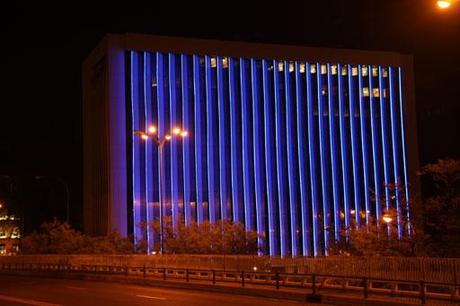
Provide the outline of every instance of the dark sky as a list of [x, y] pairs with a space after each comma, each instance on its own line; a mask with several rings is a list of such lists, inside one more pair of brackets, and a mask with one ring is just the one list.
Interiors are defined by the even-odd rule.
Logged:
[[[47, 175], [61, 178], [69, 184], [71, 192], [72, 219], [75, 226], [80, 225], [81, 193], [81, 61], [106, 33], [136, 32], [191, 37], [252, 41], [311, 46], [394, 51], [414, 55], [419, 149], [421, 162], [425, 163], [444, 157], [460, 157], [460, 125], [458, 117], [460, 106], [460, 1], [447, 12], [436, 10], [435, 0], [324, 0], [319, 1], [264, 1], [256, 4], [252, 1], [217, 1], [210, 3], [195, 1], [152, 1], [148, 4], [123, 0], [123, 4], [107, 3], [97, 5], [73, 4], [63, 1], [59, 4], [25, 3], [4, 5], [0, 9], [1, 50], [0, 173], [0, 196], [24, 210], [27, 229], [35, 227], [43, 220], [54, 215], [62, 218], [65, 213], [63, 206], [65, 195], [64, 190], [55, 179], [36, 181], [34, 175]], [[14, 185], [13, 193], [6, 190], [10, 183]]]

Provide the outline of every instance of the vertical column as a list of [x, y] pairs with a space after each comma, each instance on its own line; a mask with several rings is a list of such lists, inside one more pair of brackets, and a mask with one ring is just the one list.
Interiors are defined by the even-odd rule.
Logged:
[[[354, 203], [355, 219], [357, 226], [361, 226], [361, 220], [359, 214], [361, 204], [361, 199], [360, 170], [360, 155], [359, 140], [356, 136], [359, 128], [357, 123], [355, 117], [359, 112], [359, 106], [356, 102], [355, 89], [355, 84], [353, 76], [353, 68], [350, 64], [348, 67], [348, 88], [349, 92], [350, 124], [351, 143], [352, 153], [353, 181], [354, 199]], [[360, 91], [360, 84], [359, 82], [358, 90]], [[360, 93], [358, 93], [358, 97], [360, 97]]]
[[[299, 175], [300, 194], [301, 214], [302, 251], [303, 256], [311, 256], [310, 243], [311, 245], [310, 236], [310, 215], [308, 207], [308, 190], [307, 186], [308, 178], [308, 174], [306, 162], [308, 155], [305, 132], [306, 128], [305, 122], [306, 117], [305, 104], [306, 99], [302, 90], [301, 70], [299, 62], [295, 62], [295, 67], [296, 102], [297, 126], [297, 147]], [[307, 70], [302, 72], [306, 74]]]
[[339, 170], [337, 158], [338, 151], [337, 149], [336, 138], [337, 132], [335, 120], [334, 99], [332, 81], [332, 77], [331, 66], [328, 62], [327, 67], [328, 91], [328, 107], [329, 129], [330, 151], [331, 162], [332, 180], [333, 199], [334, 211], [334, 233], [336, 241], [340, 238], [340, 210], [339, 203], [340, 199], [339, 190]]
[[[192, 219], [191, 216], [190, 198], [191, 190], [190, 184], [191, 180], [190, 169], [190, 142], [189, 138], [183, 138], [183, 177], [184, 195], [183, 200], [185, 216], [185, 226], [190, 225]], [[189, 97], [189, 92], [188, 87], [189, 83], [188, 68], [188, 56], [183, 54], [181, 56], [181, 69], [182, 103], [182, 125], [184, 129], [188, 130], [191, 125], [190, 114], [191, 109], [190, 107], [191, 101]]]
[[[162, 53], [157, 53], [156, 56], [157, 59], [156, 72], [157, 87], [156, 85], [157, 93], [157, 97], [158, 135], [161, 137], [163, 137], [165, 133], [165, 112], [164, 89], [164, 57]], [[165, 213], [165, 205], [164, 196], [166, 192], [165, 184], [161, 184], [163, 185], [159, 185], [159, 196], [160, 210], [160, 226], [163, 226], [164, 219]], [[164, 163], [162, 169], [158, 168], [158, 177], [162, 176], [160, 181], [165, 182], [166, 176], [165, 178]], [[160, 236], [160, 240], [163, 241], [163, 237]]]
[[[403, 164], [404, 184], [406, 217], [408, 226], [407, 231], [408, 231], [408, 235], [412, 235], [412, 230], [410, 220], [409, 200], [408, 177], [407, 170], [405, 142], [405, 138], [404, 107], [403, 95], [402, 82], [402, 71], [401, 67], [398, 67], [398, 75], [399, 101], [399, 105], [401, 129], [401, 134], [402, 156]], [[401, 222], [398, 222], [399, 226]]]
[[[142, 147], [142, 141], [138, 136], [133, 136], [133, 146], [132, 151], [133, 161], [132, 159], [133, 167], [133, 196], [134, 240], [136, 242], [143, 237], [138, 225], [141, 220], [141, 202], [146, 199], [142, 199], [142, 180], [141, 167], [142, 163], [140, 159]], [[143, 129], [143, 125], [140, 121], [139, 96], [139, 57], [138, 53], [132, 51], [130, 54], [130, 64], [131, 68], [130, 72], [131, 84], [132, 129], [134, 131]]]
[[324, 117], [325, 110], [323, 98], [324, 93], [322, 86], [322, 77], [321, 64], [317, 63], [317, 89], [318, 111], [319, 130], [320, 150], [321, 173], [322, 187], [323, 209], [323, 231], [324, 235], [325, 255], [329, 255], [328, 254], [330, 239], [330, 234], [328, 230], [330, 227], [330, 215], [329, 202], [330, 202], [328, 190], [329, 183], [330, 179], [327, 164], [327, 134], [327, 130], [326, 123]]
[[[264, 188], [264, 168], [261, 154], [263, 151], [263, 139], [260, 132], [263, 131], [263, 125], [261, 124], [260, 111], [261, 100], [259, 96], [260, 84], [257, 68], [257, 61], [251, 58], [252, 93], [252, 111], [253, 119], [252, 117], [253, 129], [253, 146], [254, 174], [255, 186], [256, 216], [257, 230], [260, 236], [265, 233], [265, 227]], [[260, 249], [263, 249], [263, 239], [259, 237], [258, 244]]]
[[229, 92], [230, 114], [230, 127], [231, 149], [231, 179], [232, 191], [233, 213], [233, 222], [243, 222], [243, 217], [240, 212], [241, 212], [240, 191], [241, 193], [240, 187], [239, 176], [238, 174], [240, 170], [239, 163], [239, 149], [238, 140], [240, 136], [238, 132], [237, 105], [237, 94], [236, 82], [235, 63], [233, 58], [228, 58], [229, 76]]
[[202, 169], [203, 165], [202, 156], [202, 134], [203, 132], [201, 128], [202, 124], [203, 116], [203, 111], [201, 107], [201, 103], [200, 68], [200, 59], [198, 55], [193, 55], [193, 78], [194, 100], [194, 113], [195, 131], [194, 135], [195, 151], [195, 160], [196, 182], [196, 199], [197, 219], [197, 223], [199, 224], [203, 223], [203, 197], [204, 199], [203, 190], [203, 176]]
[[[361, 135], [362, 153], [362, 157], [364, 180], [364, 188], [365, 206], [366, 224], [368, 224], [368, 213], [370, 205], [369, 186], [369, 176], [368, 178], [369, 173], [368, 156], [369, 156], [368, 151], [367, 135], [366, 126], [366, 121], [365, 102], [363, 96], [362, 68], [359, 64], [358, 69], [358, 73], [359, 95], [360, 115]], [[359, 218], [360, 212], [356, 211], [357, 218]]]
[[282, 123], [281, 118], [283, 112], [282, 109], [282, 103], [280, 97], [280, 88], [279, 90], [280, 82], [278, 68], [278, 62], [273, 60], [274, 82], [275, 118], [276, 144], [276, 155], [277, 171], [278, 193], [279, 212], [280, 244], [280, 253], [282, 257], [286, 256], [288, 247], [287, 244], [287, 229], [286, 210], [285, 206], [287, 201], [285, 193], [283, 170], [284, 159], [283, 156], [283, 147], [281, 127]]
[[269, 63], [264, 59], [262, 62], [263, 90], [264, 106], [264, 126], [265, 148], [266, 185], [267, 190], [268, 214], [268, 224], [269, 228], [268, 230], [269, 252], [270, 256], [274, 256], [278, 254], [277, 240], [278, 242], [277, 236], [276, 207], [276, 196], [275, 192], [276, 184], [275, 180], [276, 178], [276, 169], [273, 161], [274, 159], [274, 155], [272, 151], [273, 135], [272, 127], [273, 125], [271, 102], [271, 94], [268, 67]]
[[227, 209], [227, 165], [227, 161], [226, 138], [227, 138], [226, 131], [226, 111], [225, 106], [227, 102], [225, 97], [223, 81], [223, 75], [222, 58], [217, 56], [217, 85], [218, 99], [219, 139], [219, 152], [220, 150], [219, 158], [220, 172], [219, 170], [220, 184], [220, 202], [221, 220], [228, 220]]
[[[380, 155], [379, 140], [378, 127], [377, 125], [378, 121], [378, 117], [377, 110], [375, 105], [374, 92], [373, 75], [372, 66], [368, 66], [369, 86], [369, 97], [371, 120], [371, 128], [372, 150], [372, 155], [374, 175], [374, 190], [375, 194], [376, 216], [377, 220], [381, 218], [381, 209], [380, 205], [381, 199], [381, 181], [380, 172], [381, 174], [380, 165]], [[367, 218], [368, 212], [366, 211]]]
[[[152, 228], [150, 225], [153, 220], [153, 209], [154, 195], [153, 186], [154, 182], [153, 167], [153, 145], [152, 141], [148, 141], [145, 146], [145, 164], [146, 178], [145, 182], [146, 194], [146, 222], [147, 254], [150, 254], [153, 249], [153, 233]], [[144, 58], [143, 65], [143, 71], [144, 77], [143, 88], [144, 104], [146, 117], [145, 118], [145, 126], [148, 127], [153, 124], [153, 117], [151, 89], [152, 87], [151, 64], [150, 55], [147, 51], [142, 54]]]
[[285, 91], [286, 113], [286, 131], [287, 151], [288, 179], [290, 212], [291, 238], [291, 253], [293, 257], [298, 256], [298, 248], [297, 223], [298, 225], [296, 204], [297, 200], [296, 186], [297, 182], [295, 179], [295, 172], [296, 168], [294, 156], [294, 140], [295, 142], [294, 120], [293, 116], [295, 116], [292, 99], [291, 98], [290, 69], [290, 63], [285, 60], [284, 65], [285, 84], [284, 85]]
[[318, 159], [317, 145], [316, 147], [317, 132], [315, 128], [315, 121], [313, 107], [313, 92], [311, 77], [311, 66], [308, 62], [306, 65], [306, 83], [307, 105], [308, 131], [308, 144], [309, 158], [311, 191], [313, 230], [313, 238], [314, 256], [316, 257], [321, 255], [321, 245], [320, 228], [318, 216], [319, 209], [318, 206], [320, 201], [319, 198], [319, 189], [317, 183], [316, 177], [318, 177], [318, 170], [316, 166], [316, 162]]
[[208, 181], [208, 193], [209, 215], [209, 221], [213, 224], [216, 220], [215, 193], [215, 186], [214, 151], [214, 142], [213, 138], [214, 128], [214, 116], [212, 94], [212, 82], [211, 59], [209, 56], [205, 56], [205, 71], [206, 93], [206, 103], [207, 125], [207, 159]]
[[396, 185], [395, 192], [397, 216], [398, 237], [402, 237], [402, 231], [400, 219], [401, 213], [401, 198], [400, 189], [401, 179], [400, 162], [401, 158], [399, 150], [399, 142], [400, 144], [398, 124], [399, 119], [398, 108], [396, 104], [395, 98], [394, 81], [394, 71], [392, 67], [389, 67], [388, 76], [389, 74], [389, 85], [390, 107], [390, 120], [391, 124], [392, 146], [393, 163], [394, 175], [394, 180]]
[[382, 71], [382, 67], [380, 65], [378, 68], [379, 85], [380, 119], [381, 123], [382, 143], [383, 160], [384, 172], [384, 178], [385, 200], [385, 205], [387, 212], [390, 208], [390, 197], [388, 185], [390, 184], [390, 176], [388, 156], [388, 136], [387, 117], [388, 119], [387, 111], [384, 94], [385, 90], [384, 87]]
[[[173, 228], [177, 229], [179, 219], [178, 210], [178, 176], [177, 147], [176, 141], [171, 141], [170, 145], [171, 159], [171, 194], [172, 216], [172, 220]], [[176, 126], [177, 124], [177, 109], [176, 78], [176, 74], [175, 65], [176, 67], [175, 54], [169, 53], [169, 80], [170, 114], [170, 128], [171, 132]]]
[[[344, 216], [345, 226], [347, 229], [350, 225], [350, 207], [351, 199], [350, 194], [349, 171], [349, 166], [348, 145], [349, 141], [347, 135], [347, 129], [348, 125], [346, 120], [345, 109], [345, 103], [342, 73], [342, 67], [339, 63], [337, 67], [338, 75], [338, 97], [339, 119], [340, 140], [342, 168], [343, 197], [344, 203]], [[353, 114], [351, 109], [349, 109], [349, 119], [351, 122]]]
[[246, 64], [244, 59], [240, 59], [240, 70], [241, 92], [242, 121], [242, 146], [243, 174], [244, 196], [245, 219], [246, 229], [249, 230], [254, 230], [253, 221], [253, 200], [252, 196], [253, 192], [251, 180], [251, 174], [249, 162], [251, 158], [250, 151], [250, 145], [249, 138], [251, 137], [250, 130], [250, 120], [249, 115], [250, 108], [247, 89], [248, 85], [247, 80]]

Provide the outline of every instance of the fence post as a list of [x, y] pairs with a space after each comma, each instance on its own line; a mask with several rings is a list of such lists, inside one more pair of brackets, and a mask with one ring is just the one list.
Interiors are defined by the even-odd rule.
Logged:
[[186, 281], [189, 282], [189, 270], [187, 267], [186, 272]]
[[312, 274], [312, 291], [313, 295], [316, 295], [316, 275], [314, 274]]
[[166, 280], [166, 268], [163, 268], [163, 280]]
[[212, 280], [213, 286], [216, 282], [216, 279], [215, 270], [212, 270]]
[[365, 299], [369, 298], [368, 297], [368, 292], [369, 286], [367, 277], [364, 277], [363, 280], [363, 294]]
[[245, 277], [244, 272], [241, 272], [241, 284], [243, 288], [245, 285]]
[[276, 285], [276, 289], [279, 289], [279, 271], [276, 271], [275, 274]]
[[426, 304], [426, 296], [425, 283], [424, 281], [420, 281], [420, 296], [421, 304], [424, 305]]

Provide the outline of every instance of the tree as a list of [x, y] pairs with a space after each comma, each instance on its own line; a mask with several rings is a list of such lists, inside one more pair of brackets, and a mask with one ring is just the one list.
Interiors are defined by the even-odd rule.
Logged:
[[122, 237], [116, 232], [112, 232], [105, 236], [95, 237], [91, 237], [83, 234], [71, 228], [70, 224], [59, 222], [56, 219], [52, 222], [42, 224], [39, 231], [35, 231], [25, 237], [21, 241], [20, 252], [23, 254], [132, 254], [134, 249], [130, 237]]
[[[173, 228], [171, 216], [163, 219], [163, 229], [161, 229], [161, 225], [158, 219], [154, 221], [150, 224], [154, 233], [161, 233], [163, 230], [164, 243], [163, 241], [164, 248], [163, 252], [173, 254], [257, 254], [258, 250], [258, 233], [254, 231], [246, 231], [244, 225], [226, 220], [213, 223], [206, 221], [200, 224], [193, 222], [186, 226], [184, 222], [177, 222], [177, 228]], [[157, 239], [154, 247], [155, 251], [160, 251], [161, 247], [159, 239]]]
[[[383, 209], [383, 216], [379, 219], [369, 216], [366, 224], [366, 215], [365, 211], [359, 212], [361, 226], [359, 226], [354, 218], [352, 224], [347, 228], [340, 230], [338, 240], [333, 239], [331, 243], [330, 254], [335, 255], [362, 256], [413, 256], [420, 252], [421, 240], [424, 236], [416, 232], [407, 213], [413, 205], [414, 202], [413, 197], [406, 201], [406, 195], [405, 188], [398, 184], [388, 184], [386, 187], [391, 198], [374, 198]], [[398, 209], [384, 209], [388, 203], [392, 207], [398, 207]]]
[[433, 256], [454, 257], [460, 257], [460, 161], [452, 159], [441, 159], [434, 163], [425, 165], [421, 170], [419, 174], [427, 179], [432, 193], [424, 200], [424, 223], [425, 233], [429, 235], [428, 244], [428, 253]]

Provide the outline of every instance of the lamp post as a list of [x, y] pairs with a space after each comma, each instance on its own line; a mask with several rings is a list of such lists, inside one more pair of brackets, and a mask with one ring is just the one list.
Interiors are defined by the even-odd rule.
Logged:
[[68, 185], [62, 178], [55, 176], [40, 176], [38, 175], [34, 178], [38, 180], [47, 179], [53, 179], [57, 181], [64, 186], [66, 194], [66, 223], [70, 224], [70, 190]]
[[159, 153], [159, 179], [160, 191], [159, 189], [160, 197], [160, 228], [161, 254], [164, 250], [164, 232], [163, 219], [164, 211], [163, 190], [163, 148], [165, 143], [171, 140], [173, 136], [184, 137], [188, 136], [188, 132], [178, 127], [176, 127], [173, 129], [171, 134], [166, 134], [161, 138], [156, 127], [152, 125], [148, 128], [147, 132], [136, 130], [134, 132], [135, 135], [139, 135], [142, 140], [146, 141], [153, 138], [154, 143], [157, 145]]

